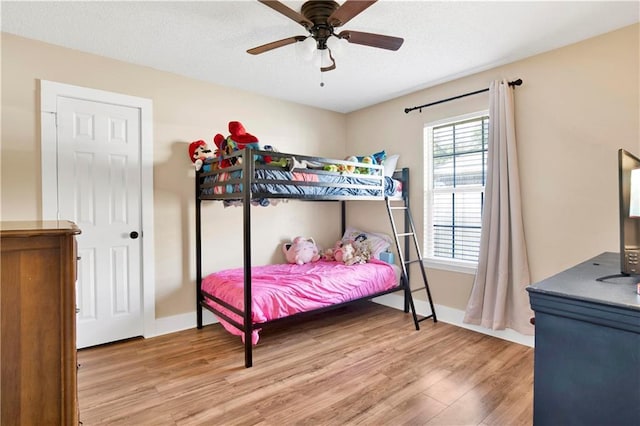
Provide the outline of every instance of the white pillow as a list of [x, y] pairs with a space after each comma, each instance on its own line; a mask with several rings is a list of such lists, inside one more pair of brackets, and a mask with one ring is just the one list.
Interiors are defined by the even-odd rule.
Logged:
[[391, 177], [396, 169], [398, 160], [399, 159], [399, 155], [394, 155], [389, 156], [384, 160], [383, 164], [384, 172], [384, 176]]
[[346, 242], [351, 241], [365, 241], [369, 246], [371, 254], [371, 258], [379, 259], [379, 254], [387, 250], [390, 246], [392, 241], [390, 237], [384, 234], [365, 232], [352, 227], [348, 227], [343, 236], [342, 240]]

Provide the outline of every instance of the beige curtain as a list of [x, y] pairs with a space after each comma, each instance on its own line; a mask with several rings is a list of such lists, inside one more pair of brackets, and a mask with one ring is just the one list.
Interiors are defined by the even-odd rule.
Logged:
[[524, 334], [533, 334], [533, 327], [528, 320], [533, 316], [525, 288], [530, 284], [530, 278], [522, 219], [518, 164], [516, 145], [514, 111], [513, 90], [506, 80], [500, 81], [495, 80], [490, 84], [490, 115], [487, 171], [478, 267], [465, 315], [464, 322], [496, 330], [509, 328]]

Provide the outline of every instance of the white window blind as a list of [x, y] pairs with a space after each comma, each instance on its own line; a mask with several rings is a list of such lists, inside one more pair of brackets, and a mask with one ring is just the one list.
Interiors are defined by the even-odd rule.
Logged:
[[489, 118], [487, 114], [481, 115], [426, 127], [425, 190], [425, 234], [427, 238], [425, 242], [425, 252], [428, 258], [475, 263], [478, 259], [481, 227], [481, 218], [486, 176]]

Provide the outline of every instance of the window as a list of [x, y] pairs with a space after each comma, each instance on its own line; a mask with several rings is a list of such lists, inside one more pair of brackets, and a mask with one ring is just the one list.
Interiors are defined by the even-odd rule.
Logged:
[[479, 253], [482, 207], [486, 177], [489, 114], [485, 112], [431, 124], [425, 127], [425, 215], [424, 220], [426, 237], [424, 250], [431, 266], [468, 272], [475, 272]]

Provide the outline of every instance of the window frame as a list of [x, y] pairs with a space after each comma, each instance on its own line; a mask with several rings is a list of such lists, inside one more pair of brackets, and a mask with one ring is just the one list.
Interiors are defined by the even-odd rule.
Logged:
[[[489, 117], [489, 110], [487, 109], [466, 114], [449, 117], [424, 124], [423, 135], [424, 164], [423, 171], [423, 181], [425, 186], [423, 194], [424, 204], [423, 218], [424, 222], [423, 242], [422, 247], [424, 255], [424, 262], [425, 266], [436, 269], [475, 275], [477, 268], [477, 262], [455, 259], [450, 259], [433, 256], [433, 245], [432, 241], [433, 235], [433, 199], [432, 195], [434, 191], [433, 184], [433, 128], [455, 123], [477, 119], [484, 117]], [[459, 188], [458, 191], [471, 191], [476, 192], [474, 188]], [[486, 178], [487, 170], [485, 170], [485, 184], [482, 188], [483, 193], [486, 187]]]

